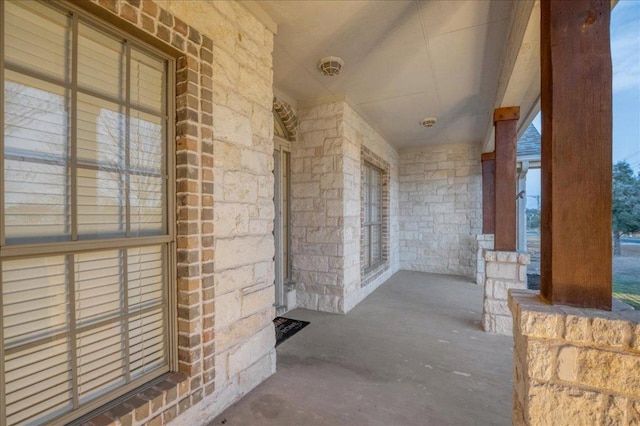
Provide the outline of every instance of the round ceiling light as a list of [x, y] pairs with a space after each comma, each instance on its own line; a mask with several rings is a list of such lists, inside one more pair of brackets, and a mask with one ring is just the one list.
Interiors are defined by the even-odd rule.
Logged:
[[341, 58], [333, 56], [329, 56], [321, 59], [318, 61], [317, 66], [318, 70], [322, 72], [326, 76], [334, 76], [339, 74], [341, 69], [344, 64], [344, 62]]
[[420, 122], [421, 125], [426, 128], [430, 128], [434, 126], [436, 124], [437, 120], [437, 118], [435, 117], [429, 117], [422, 119]]

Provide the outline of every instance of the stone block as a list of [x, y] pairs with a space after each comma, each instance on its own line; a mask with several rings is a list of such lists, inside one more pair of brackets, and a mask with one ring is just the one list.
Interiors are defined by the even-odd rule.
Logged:
[[258, 174], [267, 174], [272, 172], [273, 168], [273, 156], [253, 150], [244, 149], [241, 151], [240, 164], [243, 170]]
[[234, 143], [217, 140], [214, 146], [214, 166], [226, 170], [238, 170], [240, 167], [242, 148], [242, 146]]
[[236, 143], [247, 146], [251, 146], [252, 142], [252, 133], [251, 122], [249, 118], [238, 113], [222, 105], [213, 104], [213, 116], [216, 118], [214, 124], [214, 131], [216, 139], [219, 140]]
[[332, 228], [328, 227], [322, 228], [316, 227], [318, 228], [308, 228], [306, 232], [306, 241], [309, 243], [331, 243], [342, 244], [343, 240], [343, 230], [339, 228]]
[[633, 328], [633, 333], [631, 345], [632, 345], [633, 349], [640, 351], [640, 324], [636, 323], [634, 327]]
[[233, 323], [228, 328], [216, 330], [216, 351], [220, 352], [239, 344], [246, 340], [267, 326], [272, 325], [272, 320], [274, 316], [274, 309], [266, 309], [250, 316], [239, 320]]
[[485, 299], [492, 299], [494, 295], [494, 286], [495, 284], [493, 279], [486, 279], [485, 277], [484, 288], [484, 295]]
[[493, 280], [493, 298], [507, 301], [508, 297], [508, 291], [513, 288], [518, 288], [517, 283], [506, 281], [497, 280]]
[[227, 236], [245, 234], [249, 232], [249, 213], [247, 209], [236, 203], [216, 203], [213, 210], [214, 214], [214, 224], [216, 235], [221, 236]]
[[510, 263], [518, 263], [518, 254], [519, 253], [515, 252], [496, 251], [497, 261], [497, 262]]
[[493, 332], [497, 334], [509, 336], [513, 335], [513, 321], [511, 316], [507, 315], [500, 315], [498, 314], [494, 316], [494, 328]]
[[215, 365], [215, 378], [216, 388], [223, 388], [225, 383], [229, 380], [228, 369], [228, 352], [224, 352], [215, 355], [214, 361]]
[[488, 278], [492, 278], [514, 280], [514, 281], [518, 279], [518, 269], [517, 264], [501, 263], [494, 262], [488, 261], [485, 267], [485, 273]]
[[602, 412], [602, 394], [573, 387], [566, 387], [558, 385], [536, 383], [531, 386], [525, 404], [526, 409], [525, 420], [530, 426], [567, 425], [594, 425], [601, 424]]
[[567, 315], [565, 321], [565, 328], [564, 339], [570, 342], [586, 343], [592, 341], [591, 326], [590, 328], [591, 318], [574, 315]]
[[[578, 367], [578, 358], [579, 348], [572, 346], [564, 346], [559, 349], [557, 367], [557, 376], [559, 380], [573, 382], [577, 379]], [[551, 378], [544, 378], [548, 380]]]
[[637, 426], [640, 425], [640, 401], [636, 400], [634, 401], [630, 401], [628, 405], [627, 414], [627, 421], [629, 425]]
[[526, 342], [526, 356], [526, 372], [527, 376], [526, 381], [532, 379], [546, 381], [552, 380], [553, 378], [554, 365], [557, 349], [553, 344], [543, 340], [533, 339], [527, 339]]
[[263, 289], [244, 294], [242, 297], [241, 310], [242, 316], [247, 316], [253, 313], [267, 308], [275, 303], [275, 292], [274, 287], [270, 286]]
[[275, 349], [273, 349], [257, 361], [255, 363], [239, 373], [238, 382], [239, 392], [242, 396], [250, 391], [263, 381], [276, 372], [275, 358], [276, 359]]
[[485, 299], [485, 311], [489, 312], [496, 315], [503, 315], [510, 316], [510, 311], [508, 306], [508, 302], [505, 300], [489, 299]]
[[291, 186], [291, 195], [293, 199], [298, 198], [320, 197], [320, 182], [309, 182], [307, 183], [293, 183]]
[[215, 243], [215, 267], [216, 271], [221, 271], [226, 269], [235, 268], [246, 264], [257, 263], [273, 258], [275, 249], [273, 236], [245, 236], [247, 237], [224, 238], [218, 238]]
[[271, 286], [275, 279], [275, 262], [270, 259], [264, 262], [254, 263], [254, 277], [257, 281], [265, 283]]
[[494, 320], [493, 316], [490, 313], [483, 311], [481, 320], [483, 329], [486, 332], [493, 333], [495, 329]]
[[318, 305], [317, 310], [322, 312], [339, 313], [344, 313], [344, 301], [343, 297], [339, 296], [324, 295], [320, 295], [318, 298]]
[[295, 255], [293, 260], [294, 268], [304, 271], [327, 272], [330, 270], [329, 265], [329, 259], [327, 256], [309, 255]]
[[579, 362], [578, 373], [578, 382], [582, 384], [593, 388], [634, 395], [640, 395], [640, 355], [635, 353], [624, 353], [588, 348], [581, 350], [578, 358]]
[[523, 311], [518, 319], [522, 334], [532, 337], [553, 339], [563, 335], [564, 317], [559, 314], [527, 310], [529, 311]]
[[623, 347], [631, 345], [632, 331], [630, 323], [623, 320], [617, 320], [602, 318], [594, 318], [591, 325], [592, 333], [594, 342], [598, 344], [616, 347]]
[[519, 253], [518, 258], [518, 263], [522, 265], [526, 265], [530, 264], [530, 254], [526, 253]]
[[319, 295], [315, 293], [310, 293], [301, 289], [297, 289], [297, 301], [298, 307], [303, 309], [318, 310], [318, 299]]
[[241, 297], [238, 291], [232, 292], [216, 297], [214, 301], [215, 307], [215, 324], [216, 328], [223, 328], [228, 326], [241, 318]]
[[526, 284], [528, 279], [527, 274], [527, 266], [525, 265], [519, 265], [518, 268], [518, 280], [525, 285], [521, 288], [527, 288]]
[[492, 250], [484, 249], [483, 251], [483, 255], [486, 262], [496, 262], [497, 260], [497, 252]]
[[[225, 201], [230, 202], [238, 202], [243, 203], [256, 202], [258, 199], [258, 179], [255, 175], [243, 172], [239, 172], [229, 171], [224, 174], [224, 183], [223, 196]], [[242, 208], [240, 205], [238, 208]]]
[[229, 377], [233, 377], [243, 370], [249, 367], [261, 358], [268, 354], [275, 346], [275, 332], [272, 322], [253, 335], [247, 340], [229, 351]]
[[604, 424], [608, 426], [621, 426], [626, 424], [625, 419], [627, 408], [628, 403], [627, 398], [618, 396], [607, 396], [605, 400]]

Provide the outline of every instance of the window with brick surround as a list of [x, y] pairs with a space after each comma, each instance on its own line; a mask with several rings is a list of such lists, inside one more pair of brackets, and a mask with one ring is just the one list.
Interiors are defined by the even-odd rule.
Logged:
[[389, 231], [388, 196], [389, 164], [377, 155], [365, 147], [361, 147], [361, 230], [360, 249], [361, 271], [361, 286], [365, 286], [374, 280], [389, 268], [389, 243], [388, 239]]
[[363, 185], [363, 210], [364, 218], [362, 227], [363, 231], [364, 250], [363, 265], [365, 272], [372, 270], [382, 262], [382, 171], [365, 162], [364, 180]]
[[0, 419], [0, 424], [63, 424], [169, 371], [173, 356], [173, 320], [168, 314], [175, 310], [171, 295], [174, 258], [173, 193], [173, 149], [170, 145], [173, 110], [170, 104], [174, 62], [159, 51], [98, 22], [79, 10], [54, 7], [39, 1], [3, 1], [0, 5], [1, 44], [0, 71], [4, 97], [0, 108], [0, 164]]

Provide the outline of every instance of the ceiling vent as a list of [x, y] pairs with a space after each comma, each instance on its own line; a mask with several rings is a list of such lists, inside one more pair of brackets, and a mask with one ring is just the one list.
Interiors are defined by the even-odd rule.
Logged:
[[334, 76], [339, 74], [341, 69], [344, 64], [344, 62], [340, 57], [331, 56], [320, 59], [317, 64], [317, 68], [326, 76]]
[[432, 127], [436, 124], [437, 120], [437, 118], [433, 117], [429, 117], [421, 120], [420, 123], [423, 127], [427, 128], [431, 128]]

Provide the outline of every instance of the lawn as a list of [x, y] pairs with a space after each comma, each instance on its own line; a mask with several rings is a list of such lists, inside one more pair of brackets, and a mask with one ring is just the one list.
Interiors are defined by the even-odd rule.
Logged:
[[640, 245], [622, 245], [622, 256], [613, 256], [613, 297], [617, 298], [631, 305], [636, 309], [640, 310]]
[[635, 309], [640, 310], [640, 277], [635, 278], [615, 276], [613, 279], [613, 297], [621, 300], [633, 306]]

